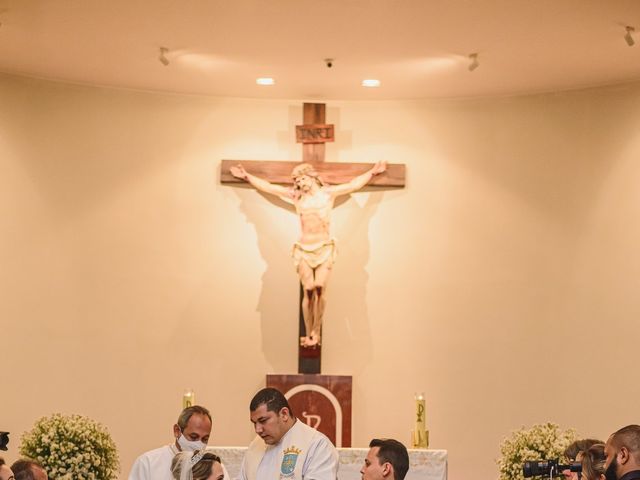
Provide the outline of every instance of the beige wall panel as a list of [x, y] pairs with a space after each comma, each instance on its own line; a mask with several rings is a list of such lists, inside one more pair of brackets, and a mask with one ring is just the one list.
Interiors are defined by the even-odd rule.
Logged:
[[[339, 255], [330, 284], [324, 336], [323, 373], [353, 375], [353, 446], [365, 446], [373, 436], [390, 436], [409, 442], [414, 391], [425, 391], [432, 447], [450, 450], [450, 479], [495, 478], [499, 441], [513, 429], [550, 420], [602, 439], [619, 426], [640, 421], [634, 404], [640, 390], [634, 374], [639, 333], [640, 215], [640, 84], [526, 97], [404, 102], [330, 102], [326, 119], [336, 126], [336, 142], [327, 146], [327, 160], [360, 162], [382, 160], [407, 164], [407, 188], [354, 194], [335, 209], [333, 231], [339, 242]], [[84, 87], [4, 76], [0, 77], [0, 330], [2, 345], [0, 429], [13, 432], [8, 459], [14, 461], [20, 435], [40, 416], [56, 412], [86, 414], [107, 424], [119, 445], [124, 479], [136, 455], [169, 441], [184, 389], [190, 387], [214, 415], [213, 444], [245, 445], [253, 438], [246, 405], [269, 373], [296, 373], [297, 279], [288, 255], [299, 228], [292, 210], [247, 188], [220, 186], [217, 169], [221, 158], [297, 160], [302, 149], [293, 142], [302, 113], [301, 100], [279, 101], [210, 98]]]

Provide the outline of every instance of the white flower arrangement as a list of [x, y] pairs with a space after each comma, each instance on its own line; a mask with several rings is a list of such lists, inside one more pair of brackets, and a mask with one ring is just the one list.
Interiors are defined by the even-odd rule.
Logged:
[[552, 423], [534, 425], [529, 429], [524, 428], [512, 433], [510, 437], [504, 439], [500, 446], [502, 458], [497, 461], [500, 475], [498, 480], [524, 480], [523, 471], [523, 465], [525, 461], [534, 460], [563, 460], [563, 453], [567, 446], [575, 440], [576, 435], [573, 429], [561, 431], [559, 425]]
[[116, 479], [119, 469], [119, 461], [116, 446], [106, 428], [101, 424], [87, 417], [79, 415], [70, 415], [54, 414], [49, 417], [44, 417], [36, 421], [32, 430], [23, 434], [19, 450], [22, 455], [37, 461], [42, 465], [47, 472], [50, 480], [109, 480]]

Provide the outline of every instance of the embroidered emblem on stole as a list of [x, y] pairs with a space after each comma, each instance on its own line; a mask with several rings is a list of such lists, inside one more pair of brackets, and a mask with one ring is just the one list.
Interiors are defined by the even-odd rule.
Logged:
[[298, 457], [302, 450], [298, 449], [294, 446], [292, 446], [284, 450], [284, 455], [281, 466], [280, 473], [280, 478], [289, 478], [293, 477], [294, 472], [296, 464]]

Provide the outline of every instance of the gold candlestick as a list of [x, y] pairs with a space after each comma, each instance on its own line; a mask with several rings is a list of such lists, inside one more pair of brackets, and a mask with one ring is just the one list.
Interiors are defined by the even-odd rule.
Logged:
[[413, 448], [420, 448], [424, 449], [428, 448], [429, 438], [429, 433], [426, 429], [426, 409], [424, 395], [422, 392], [415, 395], [415, 403], [416, 413], [414, 430], [412, 432], [412, 444]]
[[188, 389], [184, 392], [182, 401], [183, 407], [183, 409], [193, 406], [195, 403], [195, 393], [192, 389]]

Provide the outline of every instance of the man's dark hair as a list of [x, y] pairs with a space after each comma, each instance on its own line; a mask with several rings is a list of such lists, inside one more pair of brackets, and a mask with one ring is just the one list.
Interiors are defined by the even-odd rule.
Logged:
[[38, 463], [32, 460], [26, 459], [20, 459], [13, 463], [10, 468], [14, 474], [15, 480], [36, 480], [35, 474], [34, 470], [40, 469], [44, 470], [44, 468]]
[[250, 411], [252, 412], [256, 410], [260, 405], [265, 404], [267, 408], [267, 411], [271, 411], [279, 413], [282, 408], [286, 407], [289, 411], [289, 416], [294, 416], [293, 412], [285, 396], [278, 390], [274, 388], [264, 388], [255, 394], [250, 404]]
[[6, 463], [3, 457], [0, 457], [0, 466], [5, 465]]
[[394, 480], [403, 480], [409, 468], [409, 457], [406, 447], [399, 441], [392, 439], [373, 439], [368, 446], [371, 448], [376, 447], [380, 448], [377, 454], [380, 464], [389, 463], [393, 466], [394, 472]]
[[190, 418], [195, 414], [199, 414], [205, 416], [212, 422], [212, 419], [209, 410], [201, 406], [195, 405], [184, 409], [178, 417], [177, 424], [182, 432], [183, 432], [187, 425]]
[[628, 425], [613, 433], [610, 438], [611, 443], [618, 448], [625, 446], [631, 455], [635, 458], [637, 462], [640, 462], [640, 425]]
[[573, 442], [564, 450], [563, 454], [569, 461], [575, 462], [578, 454], [581, 452], [585, 452], [592, 446], [596, 444], [603, 444], [604, 442], [600, 440], [592, 439], [581, 439]]

